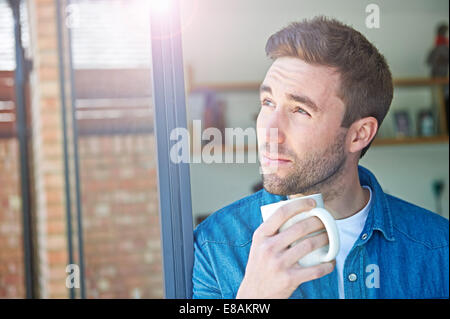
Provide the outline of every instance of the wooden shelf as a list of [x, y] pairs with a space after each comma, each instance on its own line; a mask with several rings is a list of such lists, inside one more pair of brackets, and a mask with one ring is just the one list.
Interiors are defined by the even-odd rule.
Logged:
[[393, 80], [393, 84], [394, 86], [401, 87], [406, 86], [404, 87], [413, 86], [428, 86], [441, 85], [445, 85], [449, 83], [449, 78], [433, 78], [427, 77], [429, 78], [401, 78], [395, 79]]
[[401, 137], [395, 138], [376, 138], [371, 145], [375, 146], [398, 145], [410, 145], [419, 144], [442, 143], [449, 143], [449, 135], [441, 135], [443, 136], [421, 137], [405, 137], [399, 138]]
[[260, 88], [261, 83], [253, 83], [249, 82], [245, 83], [240, 83], [236, 82], [236, 83], [203, 83], [196, 84], [190, 88], [191, 92], [196, 91], [206, 90], [210, 90], [222, 92], [239, 91], [259, 91], [259, 86]]

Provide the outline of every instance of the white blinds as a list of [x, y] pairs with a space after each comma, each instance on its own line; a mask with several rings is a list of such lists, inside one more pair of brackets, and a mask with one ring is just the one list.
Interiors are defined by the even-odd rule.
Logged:
[[[149, 0], [73, 0], [70, 5], [66, 8], [64, 20], [68, 22], [72, 31], [73, 64], [75, 69], [106, 69], [149, 68], [151, 63], [150, 41]], [[12, 12], [6, 0], [0, 0], [0, 70], [11, 70], [15, 69], [13, 21]], [[29, 46], [29, 38], [26, 1], [22, 0], [21, 12], [23, 44], [26, 50]]]
[[[5, 0], [0, 0], [0, 71], [5, 70], [15, 70], [15, 51], [14, 28], [14, 23], [12, 11], [7, 1]], [[27, 7], [25, 1], [22, 1], [21, 6], [22, 39], [23, 45], [26, 50], [29, 46], [29, 34], [28, 30]]]
[[67, 17], [70, 17], [70, 23], [72, 30], [73, 61], [75, 69], [86, 69], [113, 68], [117, 69], [132, 68], [149, 68], [151, 63], [150, 41], [149, 0], [75, 0], [67, 10]]

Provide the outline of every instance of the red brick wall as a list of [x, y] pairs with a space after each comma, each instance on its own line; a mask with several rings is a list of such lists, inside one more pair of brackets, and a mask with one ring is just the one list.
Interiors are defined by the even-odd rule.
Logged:
[[20, 182], [19, 167], [18, 142], [15, 138], [0, 139], [0, 298], [25, 298], [24, 281], [23, 246], [22, 237], [22, 217], [20, 200]]
[[[160, 242], [154, 135], [117, 135], [115, 136], [84, 136], [79, 139], [80, 172], [82, 195], [86, 288], [88, 298], [163, 298], [161, 247]], [[0, 298], [24, 298], [24, 286], [22, 236], [22, 220], [20, 202], [20, 185], [18, 147], [17, 139], [0, 139]], [[65, 226], [63, 222], [56, 220], [48, 223], [46, 231], [41, 229], [39, 235], [54, 238], [53, 234], [64, 234]], [[65, 251], [62, 256], [61, 265], [67, 264]], [[64, 247], [65, 242], [64, 238], [62, 243], [55, 245]]]
[[82, 195], [84, 245], [87, 298], [163, 298], [161, 252], [158, 211], [158, 203], [155, 156], [155, 141], [153, 135], [116, 135], [114, 136], [84, 136], [79, 138], [80, 172]]

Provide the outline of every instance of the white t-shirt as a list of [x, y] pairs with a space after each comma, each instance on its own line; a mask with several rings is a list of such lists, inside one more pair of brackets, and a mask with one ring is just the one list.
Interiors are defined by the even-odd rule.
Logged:
[[365, 224], [366, 219], [369, 213], [372, 196], [372, 192], [369, 186], [362, 186], [368, 189], [370, 193], [369, 201], [363, 209], [357, 213], [347, 218], [339, 220], [336, 220], [337, 226], [339, 232], [340, 240], [340, 249], [338, 254], [336, 258], [336, 268], [338, 275], [339, 299], [345, 299], [344, 292], [343, 269], [345, 260], [351, 249], [361, 233]]

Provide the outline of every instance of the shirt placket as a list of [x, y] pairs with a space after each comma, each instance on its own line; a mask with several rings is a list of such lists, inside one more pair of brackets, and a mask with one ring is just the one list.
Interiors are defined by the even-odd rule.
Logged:
[[365, 245], [368, 237], [367, 233], [363, 233], [357, 241], [350, 252], [345, 261], [343, 271], [344, 299], [363, 299], [367, 298], [366, 288], [365, 283], [365, 260], [364, 256], [365, 252]]

